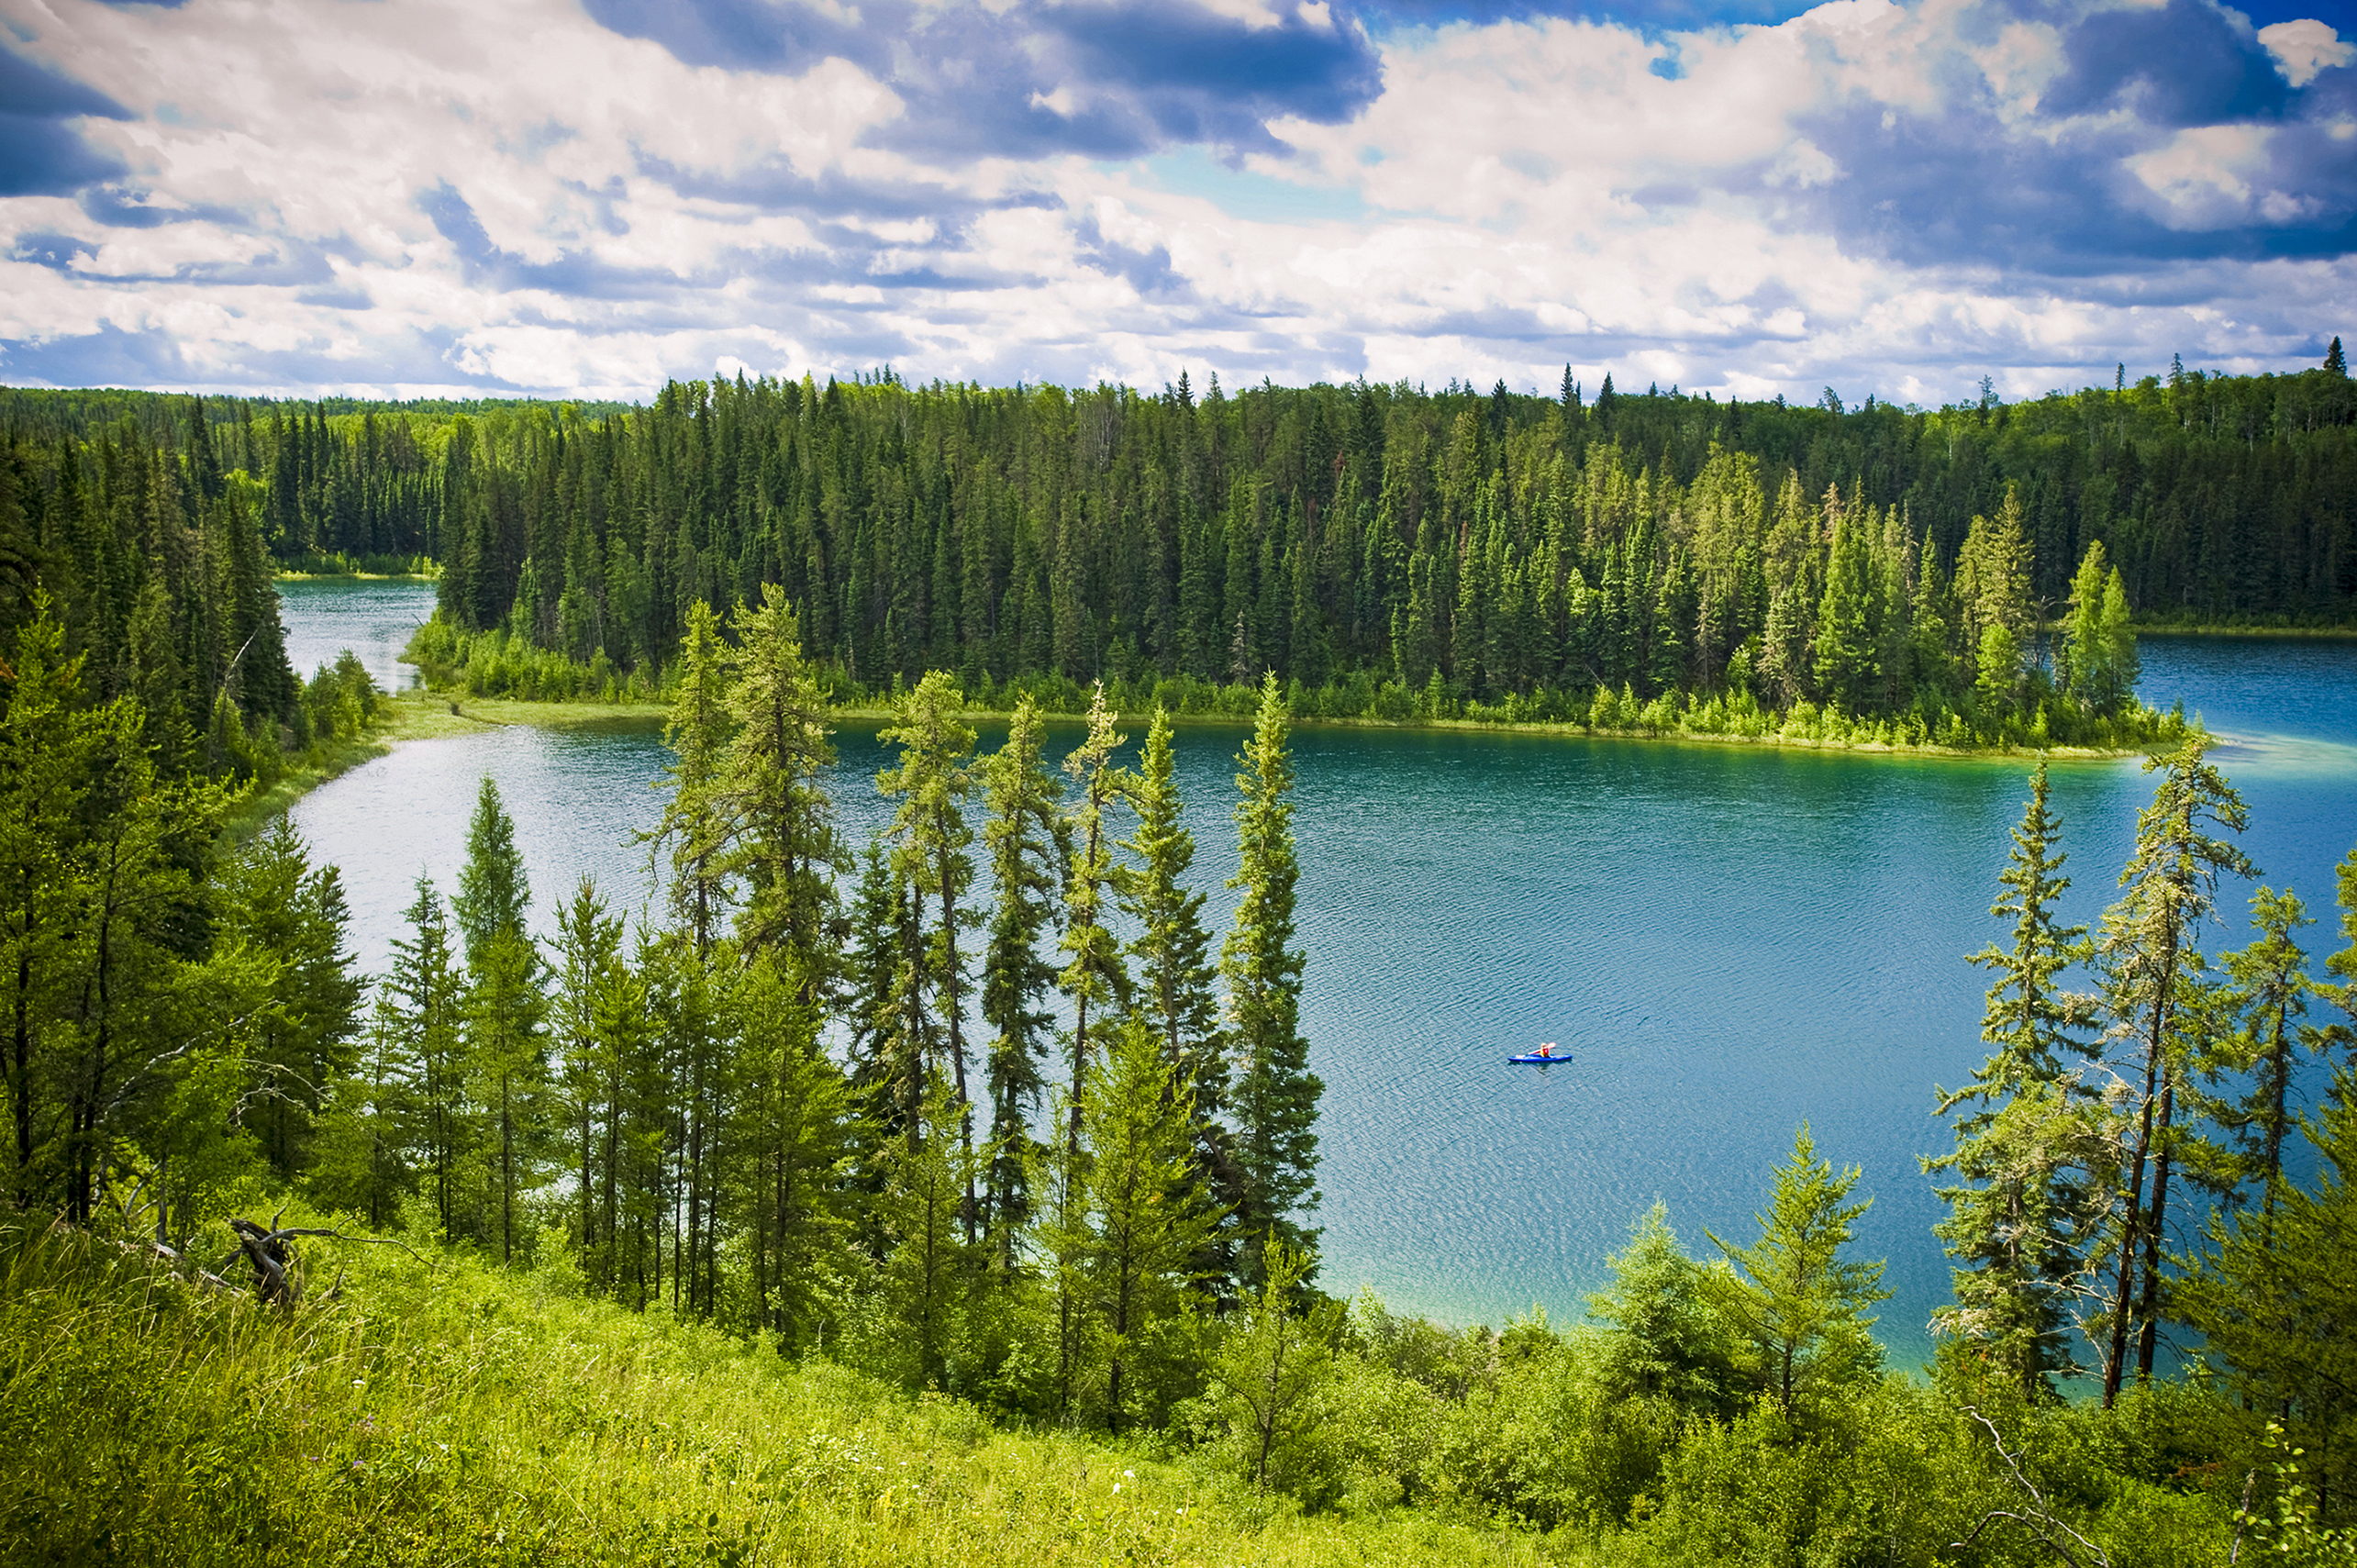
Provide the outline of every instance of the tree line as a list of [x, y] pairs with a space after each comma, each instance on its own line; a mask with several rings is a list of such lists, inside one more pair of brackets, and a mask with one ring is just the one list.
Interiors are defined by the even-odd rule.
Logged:
[[[1587, 722], [1645, 711], [1685, 728], [1736, 730], [1808, 704], [1913, 740], [2151, 741], [2113, 679], [2081, 683], [2040, 635], [2069, 616], [2215, 622], [2346, 623], [2356, 594], [2350, 382], [2339, 366], [2287, 376], [2223, 377], [2195, 371], [2007, 406], [1996, 399], [1935, 410], [1749, 403], [1564, 384], [1557, 397], [1373, 385], [1162, 390], [910, 386], [887, 371], [852, 382], [673, 383], [639, 410], [528, 404], [439, 408], [191, 403], [174, 425], [131, 395], [11, 393], [6, 405], [30, 548], [58, 548], [175, 443], [182, 469], [224, 475], [278, 560], [441, 563], [441, 623], [417, 651], [424, 664], [494, 688], [646, 684], [671, 670], [693, 604], [726, 606], [777, 584], [835, 688], [874, 695], [945, 668], [978, 700], [1006, 682], [1245, 687], [1275, 671], [1304, 714], [1500, 713]], [[90, 496], [64, 484], [67, 450], [106, 477]]]

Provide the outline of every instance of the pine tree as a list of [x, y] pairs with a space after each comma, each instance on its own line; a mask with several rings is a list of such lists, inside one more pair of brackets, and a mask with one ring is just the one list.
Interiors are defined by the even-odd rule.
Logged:
[[[902, 802], [885, 836], [893, 842], [898, 873], [920, 904], [928, 895], [938, 900], [941, 917], [929, 940], [928, 986], [939, 998], [937, 1012], [946, 1030], [965, 1163], [973, 1166], [973, 1136], [963, 1029], [966, 1007], [965, 962], [959, 934], [973, 919], [958, 906], [973, 880], [973, 867], [966, 848], [973, 839], [962, 809], [975, 786], [966, 763], [974, 751], [975, 731], [962, 717], [963, 697], [950, 676], [937, 670], [926, 674], [898, 706], [899, 723], [879, 732], [880, 743], [900, 747], [900, 763], [878, 774], [879, 792]], [[969, 1246], [978, 1240], [977, 1194], [968, 1191], [962, 1217]]]
[[1111, 759], [1126, 738], [1113, 729], [1114, 716], [1106, 705], [1103, 684], [1094, 686], [1086, 738], [1063, 764], [1079, 793], [1065, 819], [1071, 851], [1061, 950], [1071, 957], [1057, 981], [1075, 1007], [1067, 1085], [1069, 1100], [1067, 1142], [1069, 1158], [1078, 1162], [1087, 1095], [1087, 1069], [1095, 1045], [1090, 1031], [1092, 1010], [1102, 1019], [1127, 1003], [1129, 982], [1117, 942], [1105, 923], [1106, 896], [1117, 890], [1120, 877], [1114, 852], [1117, 843], [1108, 814], [1129, 797], [1131, 780]]
[[586, 1279], [604, 1281], [609, 1262], [599, 1242], [608, 1225], [601, 1224], [599, 1195], [609, 1176], [610, 1157], [603, 1132], [619, 1112], [611, 1094], [617, 1075], [608, 1055], [614, 1046], [604, 1027], [608, 1021], [601, 1004], [608, 991], [613, 970], [621, 963], [626, 920], [612, 914], [592, 878], [584, 873], [572, 898], [559, 907], [555, 994], [550, 1010], [550, 1037], [559, 1062], [556, 1085], [573, 1140], [577, 1252]]
[[[2300, 1051], [2322, 1052], [2329, 1041], [2326, 1030], [2299, 1022], [2317, 986], [2304, 969], [2306, 958], [2295, 933], [2312, 922], [2297, 895], [2262, 886], [2251, 897], [2253, 939], [2247, 947], [2219, 958], [2229, 984], [2214, 995], [2219, 1028], [2197, 1029], [2191, 1069], [2205, 1084], [2191, 1093], [2191, 1110], [2218, 1128], [2224, 1143], [2196, 1142], [2187, 1152], [2204, 1162], [2188, 1174], [2221, 1195], [2228, 1208], [2240, 1207], [2255, 1187], [2261, 1212], [2262, 1239], [2280, 1196], [2285, 1144], [2296, 1118], [2290, 1095]], [[2209, 1085], [2240, 1082], [2245, 1089], [2238, 1099], [2212, 1091]]]
[[[672, 797], [656, 828], [645, 837], [654, 855], [668, 846], [672, 874], [669, 896], [672, 908], [686, 924], [698, 954], [707, 951], [718, 931], [718, 921], [730, 900], [731, 851], [740, 826], [730, 811], [727, 771], [732, 718], [728, 703], [736, 674], [736, 656], [721, 638], [718, 620], [708, 604], [699, 599], [689, 606], [681, 648], [678, 687], [666, 718], [663, 735], [676, 760], [665, 769], [673, 783]], [[748, 779], [753, 788], [765, 781]]]
[[372, 1230], [384, 1230], [399, 1224], [401, 1199], [417, 1190], [415, 1160], [419, 1145], [415, 1058], [406, 1048], [398, 1004], [389, 987], [382, 987], [372, 1004], [351, 1073], [329, 1084], [317, 1123], [311, 1162], [303, 1173], [303, 1190], [318, 1207], [360, 1214]]
[[884, 1267], [885, 1293], [902, 1329], [916, 1387], [947, 1390], [951, 1366], [959, 1351], [973, 1271], [970, 1245], [962, 1238], [965, 1195], [975, 1186], [975, 1162], [956, 1140], [962, 1114], [946, 1080], [935, 1073], [919, 1106], [920, 1135], [893, 1148], [880, 1209], [891, 1242]]
[[476, 806], [470, 827], [467, 858], [450, 906], [459, 925], [464, 958], [470, 969], [480, 965], [492, 938], [504, 929], [522, 933], [530, 895], [527, 873], [515, 840], [514, 823], [506, 812], [495, 782], [487, 775], [481, 781]]
[[2106, 914], [2097, 945], [2107, 1010], [2132, 1054], [2119, 1070], [2130, 1091], [2118, 1136], [2127, 1152], [2118, 1194], [2115, 1253], [2118, 1282], [2109, 1305], [2103, 1396], [2107, 1408], [2116, 1400], [2124, 1376], [2131, 1322], [2140, 1321], [2139, 1379], [2149, 1378], [2157, 1340], [2162, 1254], [2174, 1134], [2174, 1107], [2183, 1062], [2174, 1023], [2202, 959], [2192, 940], [2196, 925], [2212, 910], [2219, 874], [2257, 875], [2247, 855], [2209, 833], [2211, 826], [2239, 833], [2249, 818], [2240, 796], [2205, 758], [2213, 741], [2198, 731], [2175, 752], [2148, 760], [2144, 769], [2162, 775], [2152, 805], [2140, 812], [2136, 847], [2119, 882], [2126, 893]]
[[362, 984], [344, 947], [348, 912], [337, 867], [310, 867], [307, 845], [282, 815], [229, 861], [216, 882], [216, 944], [239, 944], [275, 963], [270, 1006], [252, 1019], [248, 1062], [253, 1105], [244, 1122], [256, 1133], [280, 1181], [292, 1182], [308, 1160], [307, 1140], [329, 1084], [351, 1069], [358, 1057], [353, 1046]]
[[1818, 1157], [1806, 1122], [1798, 1129], [1790, 1161], [1775, 1169], [1769, 1209], [1754, 1217], [1762, 1234], [1751, 1246], [1738, 1249], [1712, 1234], [1709, 1238], [1734, 1267], [1717, 1291], [1723, 1310], [1751, 1351], [1767, 1389], [1788, 1418], [1803, 1393], [1814, 1396], [1874, 1376], [1882, 1353], [1868, 1333], [1873, 1320], [1864, 1309], [1893, 1294], [1879, 1285], [1885, 1265], [1845, 1261], [1840, 1254], [1852, 1239], [1852, 1227], [1873, 1200], [1847, 1201], [1862, 1173], [1854, 1165], [1836, 1175], [1829, 1162]]
[[1104, 1335], [1106, 1427], [1118, 1436], [1140, 1365], [1154, 1354], [1161, 1330], [1182, 1314], [1191, 1291], [1193, 1265], [1211, 1239], [1217, 1214], [1203, 1197], [1191, 1159], [1193, 1112], [1191, 1091], [1183, 1078], [1174, 1084], [1161, 1042], [1143, 1020], [1132, 1015], [1114, 1034], [1097, 1089], [1085, 1108], [1086, 1177], [1094, 1234], [1088, 1264]]
[[1273, 1233], [1287, 1246], [1313, 1251], [1317, 1232], [1301, 1222], [1320, 1199], [1315, 1184], [1317, 1106], [1323, 1085], [1308, 1069], [1308, 1045], [1298, 1030], [1298, 1007], [1304, 957], [1295, 943], [1295, 904], [1298, 871], [1291, 830], [1293, 773], [1288, 749], [1289, 721], [1284, 696], [1273, 673], [1264, 679], [1253, 737], [1238, 760], [1240, 869], [1227, 885], [1241, 890], [1233, 927], [1223, 942], [1219, 967], [1227, 991], [1227, 1019], [1239, 1066], [1232, 1102], [1242, 1189], [1231, 1228], [1243, 1236]]
[[403, 915], [410, 934], [392, 940], [394, 958], [386, 986], [394, 999], [404, 1046], [417, 1062], [423, 1163], [430, 1173], [436, 1217], [444, 1240], [457, 1238], [458, 1159], [470, 1139], [466, 1127], [471, 1116], [463, 1033], [463, 976], [451, 946], [442, 902], [431, 881], [421, 874], [415, 887], [416, 898]]
[[1939, 1115], [1970, 1107], [1955, 1123], [1953, 1152], [1924, 1162], [1927, 1173], [1951, 1172], [1958, 1183], [1939, 1192], [1952, 1212], [1934, 1228], [1953, 1260], [1956, 1304], [1934, 1314], [1935, 1330], [1968, 1342], [2032, 1397], [2051, 1389], [2050, 1376], [2073, 1373], [2062, 1296], [2078, 1267], [2087, 1201], [2084, 1169], [2097, 1157], [2085, 1095], [2064, 1059], [2089, 1055], [2094, 1048], [2078, 1035], [2093, 1021], [2089, 1003], [2061, 989], [2057, 976], [2091, 954], [2083, 926], [2062, 926], [2054, 909], [2071, 883], [2062, 874], [2061, 822], [2049, 806], [2048, 774], [2042, 762], [2031, 776], [2032, 791], [1991, 915], [2014, 921], [2011, 947], [1988, 946], [1971, 960], [1998, 973], [1985, 997], [1982, 1039], [1993, 1051], [1965, 1089], [1937, 1092]]
[[739, 825], [729, 869], [744, 876], [749, 896], [738, 920], [738, 936], [748, 955], [781, 949], [809, 998], [824, 995], [828, 986], [837, 913], [833, 877], [851, 866], [823, 781], [835, 761], [826, 695], [803, 654], [797, 616], [780, 589], [767, 585], [758, 611], [739, 605], [732, 620], [740, 641], [739, 674], [725, 699], [735, 729], [720, 769], [718, 822]]
[[547, 1073], [540, 960], [528, 937], [517, 925], [501, 925], [493, 930], [471, 964], [466, 1002], [466, 1053], [477, 1082], [472, 1096], [490, 1123], [495, 1149], [485, 1149], [498, 1195], [497, 1236], [502, 1262], [511, 1261], [516, 1248], [518, 1189], [535, 1185], [544, 1139], [542, 1098]]
[[749, 1155], [745, 1197], [753, 1211], [753, 1317], [760, 1326], [775, 1335], [782, 1354], [816, 1343], [828, 1320], [840, 1315], [858, 1273], [850, 1250], [845, 1180], [856, 1131], [851, 1085], [821, 1044], [818, 1014], [780, 960], [764, 954], [752, 960], [734, 997], [737, 1036], [754, 1081], [741, 1112], [750, 1123], [738, 1140]]
[[980, 1013], [992, 1035], [985, 1077], [992, 1108], [984, 1209], [994, 1258], [1002, 1273], [1012, 1272], [1015, 1240], [1030, 1215], [1026, 1157], [1031, 1120], [1045, 1084], [1041, 1070], [1053, 1015], [1042, 1003], [1056, 982], [1056, 968], [1040, 956], [1040, 942], [1052, 921], [1069, 851], [1060, 808], [1061, 786], [1043, 761], [1043, 725], [1037, 706], [1028, 694], [1018, 699], [1003, 748], [979, 762], [986, 816], [984, 836], [991, 862], [995, 900], [984, 955]]
[[[1121, 893], [1121, 905], [1139, 930], [1128, 945], [1137, 980], [1132, 1011], [1159, 1040], [1173, 1081], [1191, 1086], [1195, 1174], [1223, 1207], [1238, 1201], [1240, 1173], [1221, 1118], [1229, 1080], [1209, 937], [1201, 922], [1206, 895], [1184, 885], [1196, 850], [1193, 834], [1183, 823], [1183, 802], [1175, 784], [1172, 727], [1166, 712], [1157, 708], [1143, 751], [1132, 797], [1139, 818], [1138, 831], [1123, 843], [1134, 859], [1134, 871]], [[1233, 1270], [1210, 1259], [1223, 1275]]]
[[2340, 337], [2336, 334], [2331, 339], [2321, 366], [2326, 373], [2345, 378], [2348, 374], [2346, 361]]
[[2196, 1265], [2177, 1286], [2176, 1302], [2186, 1321], [2201, 1335], [2206, 1356], [2227, 1369], [2227, 1380], [2247, 1407], [2271, 1411], [2318, 1461], [2325, 1485], [2348, 1484], [2351, 1418], [2347, 1391], [2357, 1380], [2357, 1272], [2350, 1268], [2351, 1238], [2357, 1237], [2357, 1074], [2336, 1069], [2323, 1104], [2299, 1125], [2318, 1165], [2312, 1189], [2286, 1184], [2272, 1215], [2251, 1209], [2212, 1213]]

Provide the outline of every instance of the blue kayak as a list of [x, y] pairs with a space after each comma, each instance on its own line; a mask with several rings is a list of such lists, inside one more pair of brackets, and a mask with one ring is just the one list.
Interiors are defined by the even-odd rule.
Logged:
[[1559, 1051], [1551, 1054], [1542, 1054], [1537, 1051], [1509, 1056], [1506, 1060], [1509, 1064], [1544, 1064], [1567, 1062], [1570, 1059], [1569, 1053]]

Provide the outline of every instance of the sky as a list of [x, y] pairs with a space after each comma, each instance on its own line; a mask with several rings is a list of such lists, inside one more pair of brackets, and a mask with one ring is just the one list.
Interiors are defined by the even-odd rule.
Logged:
[[896, 371], [905, 380], [1061, 384], [1354, 380], [1557, 390], [1562, 376], [1739, 396], [1958, 403], [1987, 378], [2009, 399], [2191, 366], [2242, 373], [2312, 367], [2333, 335], [2357, 332], [2357, 17], [2345, 0], [0, 0], [0, 383], [297, 395], [648, 398], [669, 378]]

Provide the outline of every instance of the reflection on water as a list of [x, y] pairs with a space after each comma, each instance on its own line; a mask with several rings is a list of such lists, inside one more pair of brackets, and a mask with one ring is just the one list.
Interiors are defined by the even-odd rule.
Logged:
[[[1745, 1240], [1767, 1176], [1805, 1118], [1828, 1158], [1862, 1164], [1876, 1204], [1859, 1227], [1864, 1248], [1891, 1261], [1881, 1332], [1904, 1367], [1929, 1354], [1922, 1324], [1947, 1294], [1946, 1264], [1929, 1229], [1940, 1211], [1918, 1161], [1948, 1146], [1930, 1086], [1962, 1082], [1977, 1063], [1984, 974], [1962, 957], [2002, 934], [1986, 911], [2026, 791], [2020, 761], [1961, 762], [1495, 734], [1306, 729], [1297, 737], [1301, 934], [1309, 957], [1302, 1016], [1326, 1089], [1320, 1129], [1328, 1288], [1372, 1287], [1398, 1308], [1494, 1323], [1539, 1303], [1556, 1319], [1578, 1318], [1633, 1216], [1661, 1196], [1689, 1249], [1707, 1250], [1704, 1229]], [[647, 895], [646, 851], [628, 842], [659, 815], [660, 737], [642, 726], [559, 732], [516, 728], [406, 747], [306, 798], [296, 819], [320, 855], [344, 867], [362, 963], [379, 968], [420, 870], [452, 886], [478, 779], [495, 776], [517, 817], [544, 931], [555, 901], [585, 872], [633, 906]], [[2310, 944], [2324, 951], [2335, 861], [2357, 841], [2357, 650], [2346, 645], [2151, 641], [2145, 643], [2146, 695], [2184, 701], [2233, 738], [2219, 755], [2252, 807], [2244, 846], [2274, 885], [2293, 885], [2327, 916]], [[2128, 761], [2057, 764], [2053, 797], [2065, 823], [2072, 919], [2093, 920], [2111, 894], [2150, 782]], [[1229, 915], [1235, 728], [1182, 725], [1178, 761], [1216, 920]], [[870, 781], [883, 756], [870, 733], [844, 734], [837, 799], [855, 840], [888, 815]], [[1506, 1068], [1503, 1056], [1551, 1039], [1573, 1059], [1543, 1071]], [[2226, 895], [2238, 926], [2248, 887]]]

